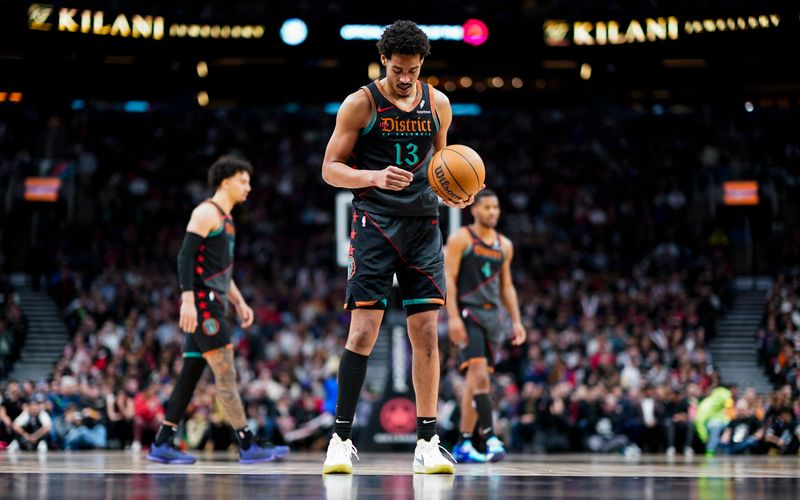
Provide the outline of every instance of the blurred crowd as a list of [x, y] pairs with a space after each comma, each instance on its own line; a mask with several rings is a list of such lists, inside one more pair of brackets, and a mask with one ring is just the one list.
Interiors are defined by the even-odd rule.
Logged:
[[765, 301], [763, 326], [759, 330], [757, 340], [759, 359], [771, 381], [777, 384], [787, 384], [796, 389], [800, 383], [798, 372], [800, 368], [800, 314], [800, 268], [794, 268], [784, 269], [777, 277]]
[[[19, 231], [38, 244], [22, 257], [18, 245], [4, 247], [6, 261], [26, 260], [35, 283], [42, 283], [60, 306], [71, 337], [48, 379], [3, 384], [2, 441], [24, 449], [45, 446], [60, 448], [137, 448], [151, 441], [182, 362], [175, 257], [192, 207], [209, 194], [203, 183], [206, 168], [219, 154], [240, 154], [255, 165], [254, 189], [245, 207], [234, 211], [237, 228], [235, 280], [255, 312], [255, 325], [247, 331], [233, 327], [240, 388], [251, 428], [261, 437], [298, 448], [321, 449], [325, 444], [336, 399], [336, 373], [350, 318], [341, 308], [345, 275], [334, 263], [334, 190], [322, 182], [318, 169], [335, 118], [314, 108], [183, 110], [160, 109], [139, 116], [91, 107], [50, 115], [31, 110], [5, 119], [0, 131], [0, 166], [29, 172], [42, 168], [41, 156], [62, 158], [45, 166], [76, 193], [36, 215], [41, 232]], [[723, 450], [739, 441], [739, 420], [758, 419], [751, 435], [761, 443], [774, 444], [779, 420], [788, 430], [797, 414], [797, 395], [788, 388], [763, 400], [744, 388], [723, 389], [706, 346], [715, 333], [715, 322], [732, 304], [730, 237], [697, 213], [705, 201], [692, 199], [693, 171], [720, 172], [744, 155], [766, 161], [797, 161], [797, 149], [765, 146], [742, 151], [737, 126], [709, 127], [696, 122], [726, 119], [698, 109], [695, 116], [639, 113], [635, 110], [545, 109], [537, 113], [498, 108], [477, 117], [456, 117], [448, 141], [473, 146], [486, 159], [489, 186], [500, 194], [503, 212], [499, 229], [515, 243], [513, 271], [529, 339], [519, 348], [505, 343], [498, 354], [494, 393], [502, 437], [517, 451], [658, 451]], [[182, 434], [188, 447], [226, 449], [232, 437], [214, 397], [212, 374], [206, 373], [191, 401]], [[456, 368], [456, 351], [448, 343], [443, 312], [440, 327], [442, 366], [440, 431], [454, 440], [463, 380]], [[9, 233], [29, 223], [29, 207], [17, 203], [3, 220], [2, 230]], [[6, 300], [0, 321], [0, 350], [4, 331], [25, 325], [16, 306]], [[362, 405], [376, 404], [375, 387], [367, 389]], [[35, 248], [55, 249], [39, 256]]]

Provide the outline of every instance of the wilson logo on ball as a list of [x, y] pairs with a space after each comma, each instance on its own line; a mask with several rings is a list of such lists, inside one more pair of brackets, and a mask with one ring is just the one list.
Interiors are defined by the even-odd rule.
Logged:
[[439, 165], [434, 169], [434, 173], [436, 177], [439, 181], [439, 187], [441, 191], [453, 200], [458, 200], [459, 196], [450, 188], [450, 183], [445, 174], [441, 165]]

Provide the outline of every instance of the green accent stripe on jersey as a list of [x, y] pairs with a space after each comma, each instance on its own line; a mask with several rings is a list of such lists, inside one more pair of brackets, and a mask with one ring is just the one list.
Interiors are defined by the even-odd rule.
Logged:
[[370, 132], [374, 125], [376, 121], [377, 117], [377, 112], [375, 108], [373, 107], [370, 120], [368, 124], [361, 132], [362, 136], [366, 135]]
[[220, 234], [224, 229], [225, 223], [224, 225], [224, 221], [221, 226], [213, 231], [210, 232], [207, 237], [208, 238], [214, 237]]
[[202, 354], [198, 352], [184, 352], [183, 355], [184, 358], [203, 358]]
[[467, 255], [471, 253], [473, 246], [472, 244], [469, 244], [467, 248], [465, 250], [462, 255], [462, 257]]

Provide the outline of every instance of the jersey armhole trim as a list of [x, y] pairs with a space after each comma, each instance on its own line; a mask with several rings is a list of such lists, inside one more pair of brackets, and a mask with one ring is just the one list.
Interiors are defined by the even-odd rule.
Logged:
[[376, 105], [374, 98], [371, 92], [367, 86], [363, 86], [360, 90], [364, 90], [369, 99], [371, 108], [371, 115], [370, 120], [365, 128], [362, 129], [360, 133], [361, 136], [367, 135], [373, 127], [376, 121], [377, 116]]
[[437, 133], [440, 128], [440, 123], [437, 111], [435, 105], [435, 89], [431, 84], [427, 84], [429, 91], [429, 99], [431, 108], [432, 116]]

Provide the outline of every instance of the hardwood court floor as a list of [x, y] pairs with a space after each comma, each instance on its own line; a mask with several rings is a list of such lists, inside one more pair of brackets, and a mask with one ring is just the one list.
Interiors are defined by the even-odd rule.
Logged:
[[255, 465], [240, 465], [233, 454], [211, 453], [200, 455], [198, 463], [190, 466], [165, 466], [145, 461], [144, 455], [127, 452], [51, 452], [47, 454], [0, 452], [0, 498], [144, 499], [149, 498], [229, 498], [328, 499], [373, 498], [443, 500], [467, 498], [550, 498], [679, 499], [787, 499], [800, 497], [800, 458], [763, 456], [673, 458], [653, 455], [632, 459], [610, 455], [512, 455], [503, 463], [484, 465], [457, 465], [456, 476], [425, 476], [411, 474], [411, 454], [364, 454], [354, 465], [354, 476], [321, 476], [322, 454], [293, 453], [285, 462]]

